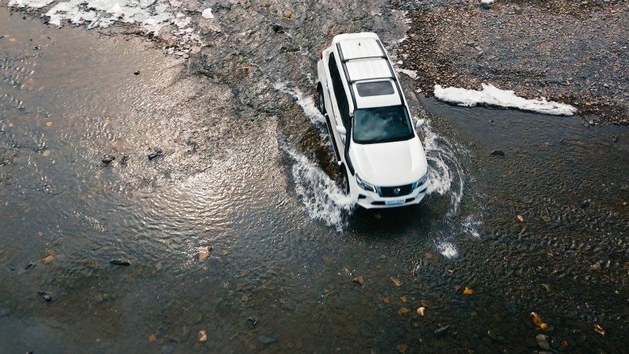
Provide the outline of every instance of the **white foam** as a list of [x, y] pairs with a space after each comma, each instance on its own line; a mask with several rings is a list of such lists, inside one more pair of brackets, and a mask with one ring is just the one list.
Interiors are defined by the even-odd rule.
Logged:
[[421, 127], [424, 137], [423, 142], [425, 151], [429, 166], [428, 173], [429, 179], [428, 194], [436, 193], [440, 195], [444, 195], [450, 193], [451, 204], [448, 212], [448, 216], [453, 216], [458, 213], [461, 201], [463, 196], [464, 184], [463, 178], [464, 174], [463, 168], [456, 155], [454, 146], [446, 139], [438, 135], [433, 131], [429, 120]]
[[462, 224], [463, 230], [465, 233], [474, 237], [480, 239], [481, 236], [479, 231], [478, 230], [479, 226], [481, 225], [481, 221], [475, 219], [474, 216], [470, 215], [470, 216], [466, 217]]
[[318, 109], [315, 104], [314, 98], [311, 96], [305, 96], [298, 88], [294, 87], [290, 87], [285, 83], [281, 82], [273, 85], [274, 89], [291, 96], [296, 99], [296, 103], [301, 107], [308, 118], [315, 126], [320, 127], [321, 124], [326, 124], [325, 119]]
[[456, 248], [452, 243], [448, 242], [441, 242], [436, 245], [438, 252], [448, 259], [452, 259], [457, 257], [458, 256], [458, 252]]
[[562, 115], [569, 116], [574, 115], [578, 110], [574, 107], [566, 104], [550, 101], [548, 101], [543, 97], [533, 100], [529, 100], [515, 95], [514, 91], [504, 90], [499, 89], [490, 84], [482, 84], [483, 89], [479, 91], [453, 87], [444, 88], [439, 85], [435, 85], [434, 94], [437, 99], [462, 106], [467, 106], [486, 105], [517, 109], [552, 115]]
[[280, 147], [291, 157], [294, 162], [291, 170], [296, 192], [310, 218], [325, 222], [328, 226], [335, 227], [339, 232], [342, 231], [346, 223], [344, 216], [349, 214], [353, 208], [353, 203], [350, 196], [343, 193], [332, 179], [319, 168], [317, 164], [311, 161], [305, 156], [292, 149], [286, 145]]

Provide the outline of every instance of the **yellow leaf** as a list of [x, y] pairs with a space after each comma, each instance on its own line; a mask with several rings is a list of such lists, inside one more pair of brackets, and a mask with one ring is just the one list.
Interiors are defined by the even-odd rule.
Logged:
[[400, 296], [400, 298], [401, 302], [405, 303], [409, 300], [408, 299], [406, 295], [404, 295]]
[[602, 336], [605, 336], [605, 331], [602, 326], [601, 326], [597, 324], [594, 325], [594, 330]]
[[41, 259], [41, 261], [43, 264], [47, 264], [51, 263], [54, 259], [54, 255], [50, 253], [49, 252], [46, 256]]
[[397, 350], [398, 352], [403, 354], [407, 351], [408, 347], [406, 344], [398, 344], [397, 346]]
[[522, 215], [518, 215], [517, 214], [516, 219], [518, 222], [522, 222], [524, 221], [524, 217]]
[[385, 296], [382, 300], [385, 304], [389, 304], [390, 302], [390, 300], [388, 296], [386, 298]]
[[157, 339], [156, 335], [154, 334], [152, 334], [148, 336], [148, 341], [151, 343], [155, 342]]
[[530, 315], [530, 317], [535, 326], [540, 327], [543, 323], [543, 322], [540, 315], [535, 312], [531, 312]]
[[417, 314], [420, 316], [424, 316], [425, 314], [425, 307], [419, 307], [417, 310]]
[[410, 311], [410, 309], [406, 307], [403, 307], [399, 309], [398, 312], [400, 315], [404, 315], [409, 313]]
[[392, 277], [390, 278], [391, 280], [394, 284], [394, 285], [398, 287], [402, 285], [402, 283], [399, 279], [395, 277]]
[[464, 295], [472, 295], [474, 291], [473, 290], [473, 289], [466, 287], [465, 288], [463, 292]]
[[205, 330], [201, 330], [200, 332], [199, 330], [198, 338], [199, 342], [206, 342], [208, 339], [207, 334]]

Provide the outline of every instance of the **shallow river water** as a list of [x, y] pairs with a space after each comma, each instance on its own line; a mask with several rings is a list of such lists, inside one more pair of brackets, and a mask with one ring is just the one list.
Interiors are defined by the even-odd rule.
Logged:
[[[324, 122], [314, 107], [315, 53], [337, 32], [365, 29], [380, 32], [391, 53], [404, 35], [403, 14], [390, 11], [382, 1], [346, 4], [357, 11], [352, 19], [328, 3], [299, 2], [288, 16], [276, 1], [264, 5], [234, 2], [215, 11], [221, 28], [206, 26], [202, 39], [211, 43], [189, 57], [162, 54], [161, 45], [144, 37], [46, 26], [39, 18], [0, 7], [0, 352], [370, 352], [529, 352], [540, 348], [535, 335], [545, 333], [554, 351], [585, 352], [621, 352], [628, 337], [628, 271], [629, 131], [624, 127], [588, 127], [577, 117], [553, 117], [498, 109], [453, 107], [415, 94], [412, 79], [400, 72], [414, 115], [429, 121], [420, 131], [430, 162], [431, 194], [417, 207], [375, 212], [351, 209], [338, 187]], [[530, 321], [529, 312], [538, 312], [550, 328], [542, 332]], [[200, 260], [200, 249], [212, 247], [207, 259]], [[206, 341], [199, 341], [199, 331], [205, 331]], [[127, 267], [110, 261], [128, 261]]]

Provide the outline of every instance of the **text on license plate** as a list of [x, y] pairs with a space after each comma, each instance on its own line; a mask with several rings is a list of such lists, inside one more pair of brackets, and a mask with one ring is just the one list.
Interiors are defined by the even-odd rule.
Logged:
[[395, 200], [389, 200], [385, 201], [385, 204], [388, 205], [399, 205], [404, 204], [405, 200], [403, 199], [397, 199]]

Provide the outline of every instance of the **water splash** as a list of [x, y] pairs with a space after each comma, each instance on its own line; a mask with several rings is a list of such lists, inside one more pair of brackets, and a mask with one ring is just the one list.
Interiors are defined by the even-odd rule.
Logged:
[[318, 165], [310, 160], [304, 155], [296, 151], [286, 143], [281, 143], [280, 147], [288, 156], [293, 162], [291, 172], [295, 187], [295, 191], [311, 219], [319, 220], [341, 232], [347, 223], [347, 217], [351, 212], [353, 208], [353, 203], [349, 195], [344, 194], [332, 179], [324, 172], [320, 169]]
[[452, 259], [457, 257], [458, 256], [458, 252], [455, 246], [450, 242], [445, 241], [441, 241], [436, 244], [436, 249], [437, 247], [438, 252], [448, 259]]
[[423, 142], [429, 166], [428, 172], [430, 183], [427, 192], [428, 194], [437, 193], [440, 195], [450, 194], [451, 204], [447, 214], [448, 217], [452, 217], [458, 214], [464, 190], [464, 172], [461, 164], [456, 155], [457, 148], [445, 138], [436, 134], [432, 128], [428, 120], [421, 129], [424, 135]]
[[326, 122], [325, 119], [316, 106], [315, 101], [313, 97], [304, 95], [302, 91], [283, 82], [274, 83], [273, 87], [278, 91], [289, 95], [295, 99], [297, 104], [300, 106], [312, 124], [323, 134], [327, 135], [327, 131], [325, 126]]

